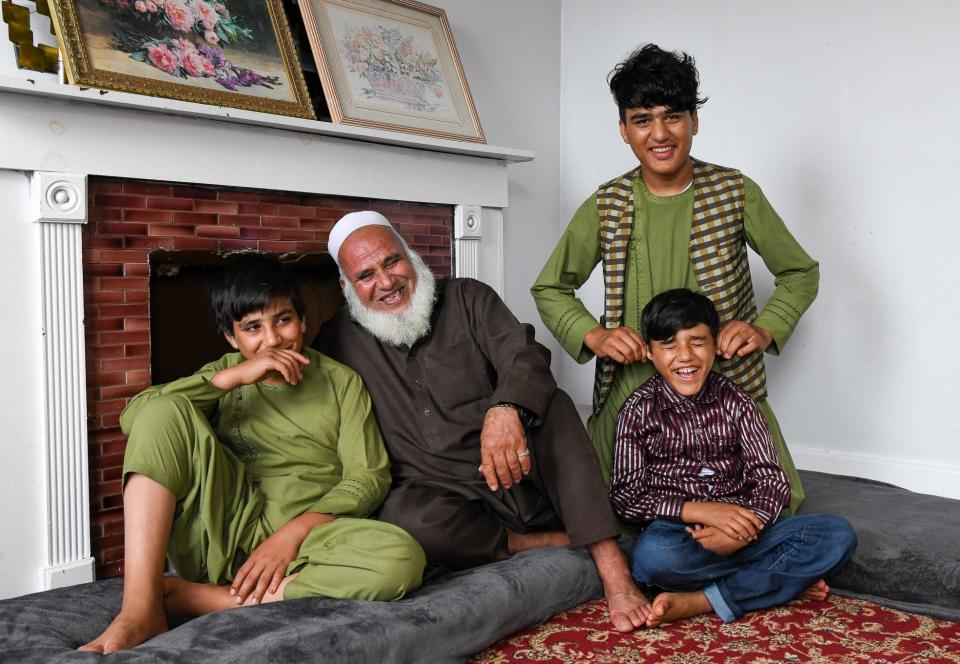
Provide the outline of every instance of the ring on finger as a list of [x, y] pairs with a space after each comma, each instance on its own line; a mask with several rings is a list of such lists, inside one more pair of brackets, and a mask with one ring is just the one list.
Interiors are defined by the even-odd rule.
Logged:
[[530, 456], [530, 450], [528, 449], [525, 449], [517, 451], [517, 456], [520, 458], [526, 457]]

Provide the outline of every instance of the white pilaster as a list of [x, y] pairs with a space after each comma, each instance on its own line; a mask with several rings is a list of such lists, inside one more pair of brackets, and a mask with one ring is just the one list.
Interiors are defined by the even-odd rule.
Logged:
[[86, 413], [81, 233], [86, 217], [86, 177], [37, 170], [32, 177], [33, 219], [39, 223], [43, 346], [44, 436], [44, 487], [47, 530], [45, 539], [46, 564], [41, 571], [44, 590], [94, 580], [94, 559], [90, 556], [88, 463]]
[[454, 212], [455, 270], [455, 277], [461, 277], [480, 278], [479, 251], [482, 238], [481, 207], [477, 205], [456, 205]]

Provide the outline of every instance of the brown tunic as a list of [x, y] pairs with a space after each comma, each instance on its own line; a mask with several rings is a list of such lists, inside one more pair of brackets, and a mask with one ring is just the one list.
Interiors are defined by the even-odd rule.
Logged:
[[[507, 556], [505, 527], [522, 532], [563, 527], [577, 545], [617, 535], [618, 530], [591, 445], [572, 402], [556, 385], [549, 368], [549, 351], [534, 340], [533, 326], [519, 323], [495, 292], [477, 280], [452, 279], [439, 281], [430, 334], [410, 347], [394, 347], [380, 342], [342, 311], [322, 328], [314, 344], [319, 350], [359, 372], [373, 398], [374, 409], [390, 456], [394, 486], [380, 517], [404, 528], [420, 540], [432, 561], [460, 569]], [[487, 408], [501, 401], [516, 404], [532, 413], [536, 421], [526, 433], [534, 467], [530, 475], [510, 489], [491, 492], [479, 472], [481, 427]]]

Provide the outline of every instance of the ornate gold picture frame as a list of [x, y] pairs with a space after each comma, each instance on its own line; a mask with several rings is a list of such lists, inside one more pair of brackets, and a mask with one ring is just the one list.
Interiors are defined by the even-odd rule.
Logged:
[[68, 81], [72, 84], [313, 119], [313, 111], [280, 0], [53, 0], [55, 28], [59, 39]]
[[468, 141], [486, 142], [480, 124], [446, 16], [442, 9], [411, 0], [300, 0], [300, 9], [323, 86], [324, 94], [334, 122]]

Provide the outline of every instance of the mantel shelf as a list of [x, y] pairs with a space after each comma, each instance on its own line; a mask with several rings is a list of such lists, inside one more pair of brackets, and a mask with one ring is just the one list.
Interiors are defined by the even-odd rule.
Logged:
[[533, 151], [459, 141], [318, 121], [162, 98], [62, 84], [48, 75], [38, 74], [33, 78], [22, 79], [8, 76], [0, 76], [0, 93], [7, 92], [34, 95], [71, 102], [105, 105], [139, 111], [154, 112], [240, 124], [250, 125], [387, 145], [498, 160], [510, 163], [530, 161], [534, 159]]

